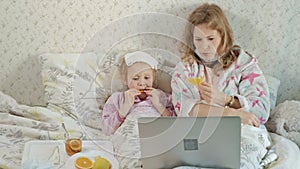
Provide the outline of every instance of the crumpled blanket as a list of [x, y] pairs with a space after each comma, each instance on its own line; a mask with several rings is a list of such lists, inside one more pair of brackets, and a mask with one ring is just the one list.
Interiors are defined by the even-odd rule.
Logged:
[[[63, 135], [63, 129], [60, 127], [62, 122], [66, 119], [70, 122], [70, 118], [66, 117], [63, 112], [55, 112], [51, 110], [44, 107], [22, 105], [17, 103], [13, 98], [0, 92], [0, 122], [1, 128], [0, 132], [1, 136], [14, 137], [17, 133], [21, 137], [28, 137], [38, 139], [61, 139]], [[75, 124], [72, 124], [75, 126], [68, 126], [74, 129], [79, 129], [74, 119]]]
[[284, 102], [277, 105], [271, 112], [270, 117], [266, 125], [269, 131], [276, 133], [287, 138], [288, 138], [293, 141], [300, 147], [300, 121], [299, 123], [300, 115], [300, 101], [292, 100], [288, 100]]
[[[97, 139], [102, 138], [103, 134], [96, 130], [91, 128], [83, 128], [79, 120], [69, 116], [70, 113], [62, 111], [54, 111], [44, 107], [34, 106], [30, 106], [19, 104], [11, 97], [1, 92], [0, 93], [0, 165], [4, 165], [9, 167], [11, 169], [20, 168], [22, 159], [22, 155], [24, 148], [25, 142], [32, 140], [60, 140], [65, 138], [63, 136], [65, 132], [61, 126], [64, 122], [70, 133], [71, 131], [84, 131], [87, 138], [93, 138]], [[100, 136], [96, 135], [99, 134]]]

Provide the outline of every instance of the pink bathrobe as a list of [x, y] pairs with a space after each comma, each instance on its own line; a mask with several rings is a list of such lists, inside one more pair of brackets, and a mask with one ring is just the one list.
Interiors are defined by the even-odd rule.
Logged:
[[[257, 63], [257, 59], [241, 49], [238, 59], [227, 69], [218, 71], [219, 76], [214, 74], [212, 69], [196, 63], [190, 66], [181, 62], [177, 64], [173, 75], [171, 84], [172, 88], [173, 103], [178, 116], [187, 116], [195, 104], [202, 102], [197, 88], [186, 81], [187, 77], [203, 76], [205, 81], [211, 83], [228, 96], [235, 96], [238, 98], [243, 110], [253, 113], [259, 118], [261, 123], [264, 124], [269, 116], [270, 106], [268, 85], [262, 72]], [[204, 75], [206, 70], [206, 77]]]

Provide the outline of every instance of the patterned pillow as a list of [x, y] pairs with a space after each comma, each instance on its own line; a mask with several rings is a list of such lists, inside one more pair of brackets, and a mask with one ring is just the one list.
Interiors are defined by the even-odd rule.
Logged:
[[280, 84], [280, 80], [274, 77], [269, 75], [265, 75], [266, 80], [268, 84], [270, 96], [270, 100], [271, 110], [275, 108], [277, 99], [277, 95]]
[[48, 108], [67, 112], [73, 117], [83, 121], [87, 125], [97, 128], [99, 127], [99, 122], [97, 119], [101, 116], [98, 104], [96, 100], [96, 79], [99, 78], [96, 72], [97, 70], [97, 58], [94, 53], [72, 54], [52, 54], [48, 53], [40, 55], [40, 59], [42, 66], [42, 76], [43, 82], [45, 89], [45, 98]]

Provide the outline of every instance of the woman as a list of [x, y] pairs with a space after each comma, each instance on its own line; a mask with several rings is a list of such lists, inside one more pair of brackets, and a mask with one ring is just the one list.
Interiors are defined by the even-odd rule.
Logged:
[[[270, 143], [267, 132], [263, 125], [269, 117], [270, 105], [268, 87], [262, 71], [258, 66], [256, 58], [239, 47], [234, 42], [232, 30], [224, 13], [221, 8], [214, 4], [206, 4], [202, 5], [192, 12], [188, 19], [189, 23], [186, 28], [186, 32], [185, 36], [186, 40], [183, 50], [184, 53], [182, 57], [181, 62], [176, 65], [171, 84], [172, 88], [172, 101], [178, 116], [198, 116], [202, 117], [213, 116], [239, 116], [243, 124], [242, 133], [241, 167], [259, 168], [259, 163], [267, 151], [266, 148]], [[255, 145], [256, 150], [247, 149], [251, 144]]]

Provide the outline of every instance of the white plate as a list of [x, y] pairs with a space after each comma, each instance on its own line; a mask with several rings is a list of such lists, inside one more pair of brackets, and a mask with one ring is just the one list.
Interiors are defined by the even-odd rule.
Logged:
[[94, 162], [94, 158], [97, 156], [98, 156], [102, 157], [106, 159], [111, 163], [112, 167], [111, 169], [119, 169], [119, 164], [117, 160], [113, 155], [103, 151], [97, 151], [94, 150], [90, 151], [77, 153], [73, 155], [69, 158], [64, 166], [68, 168], [66, 169], [75, 169], [75, 160], [79, 157], [83, 156], [87, 157]]

